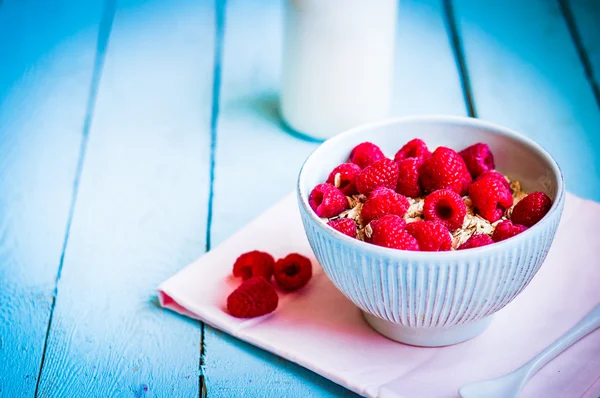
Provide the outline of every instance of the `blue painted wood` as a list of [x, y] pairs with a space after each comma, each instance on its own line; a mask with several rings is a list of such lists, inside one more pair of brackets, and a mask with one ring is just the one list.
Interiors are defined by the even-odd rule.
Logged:
[[572, 192], [590, 199], [600, 200], [600, 158], [597, 154], [600, 147], [600, 113], [564, 19], [557, 2], [541, 0], [499, 0], [482, 2], [474, 0], [456, 0], [455, 9], [462, 36], [468, 69], [473, 87], [473, 92], [479, 116], [514, 128], [529, 136], [547, 148], [557, 159], [565, 175], [567, 187]]
[[118, 2], [95, 107], [83, 171], [53, 317], [39, 389], [40, 396], [57, 397], [170, 396], [198, 396], [201, 329], [199, 323], [162, 310], [156, 302], [156, 286], [205, 251], [207, 204], [209, 184], [209, 158], [214, 39], [214, 8], [212, 2], [143, 0], [123, 0]]
[[[201, 335], [198, 323], [159, 310], [154, 300], [154, 286], [204, 251], [209, 183], [211, 104], [213, 94], [214, 8], [207, 2], [120, 1], [97, 103], [58, 294], [39, 392], [41, 396], [198, 396]], [[0, 86], [0, 396], [33, 395], [67, 221], [94, 60], [95, 43], [102, 10], [101, 2], [41, 2], [34, 4], [7, 0], [0, 6], [0, 60]], [[521, 129], [554, 152], [566, 171], [569, 188], [598, 200], [598, 112], [577, 53], [557, 4], [541, 1], [464, 2], [455, 5], [479, 116]], [[282, 129], [276, 110], [281, 37], [281, 2], [234, 1], [228, 6], [220, 105], [217, 123], [212, 239], [215, 245], [291, 190], [301, 161], [316, 144], [299, 140]], [[439, 0], [401, 2], [395, 114], [466, 112]], [[291, 363], [207, 328], [204, 365], [209, 396], [346, 396], [349, 392]], [[595, 60], [595, 27], [581, 17], [583, 1], [573, 0], [573, 11], [591, 60]]]
[[0, 9], [0, 396], [7, 397], [33, 396], [36, 387], [61, 255], [72, 198], [74, 179], [80, 148], [94, 64], [96, 42], [104, 1], [20, 1], [5, 0]]
[[561, 0], [562, 5], [566, 12], [568, 18], [573, 18], [571, 29], [572, 34], [579, 43], [581, 50], [580, 58], [582, 58], [588, 79], [594, 90], [598, 105], [600, 106], [600, 6], [600, 2], [596, 0]]
[[[302, 161], [317, 144], [302, 141], [282, 130], [276, 108], [281, 50], [281, 2], [227, 1], [225, 39], [223, 44], [222, 79], [220, 94], [220, 111], [218, 120], [212, 228], [210, 238], [214, 247], [292, 189], [296, 173]], [[253, 396], [322, 396], [333, 388], [335, 395], [346, 394], [345, 390], [300, 367], [229, 337], [207, 326], [205, 332], [205, 355], [204, 364], [208, 397]]]
[[466, 106], [452, 48], [450, 42], [442, 0], [401, 0], [399, 4], [399, 12], [397, 30], [395, 92], [393, 114], [397, 116], [420, 114], [443, 114], [466, 115]]
[[[211, 231], [213, 246], [218, 244], [293, 189], [299, 168], [307, 155], [318, 144], [302, 140], [290, 134], [282, 127], [277, 110], [281, 57], [282, 1], [257, 2], [249, 0], [234, 0], [227, 3], [220, 108], [217, 129], [217, 139], [213, 218]], [[394, 111], [397, 115], [413, 113], [451, 113], [464, 114], [465, 107], [451, 49], [446, 34], [440, 1], [401, 2], [399, 27], [397, 96]], [[205, 336], [205, 373], [208, 397], [256, 396], [316, 397], [329, 396], [351, 396], [350, 392], [294, 364], [241, 342], [207, 326]], [[431, 48], [437, 58], [435, 63], [423, 48]]]

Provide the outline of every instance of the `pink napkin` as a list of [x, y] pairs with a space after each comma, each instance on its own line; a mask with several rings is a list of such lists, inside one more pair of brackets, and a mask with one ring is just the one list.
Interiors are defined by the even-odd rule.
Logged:
[[[160, 285], [158, 289], [161, 305], [174, 311], [203, 321], [234, 336], [301, 365], [361, 395], [384, 398], [445, 397], [458, 397], [458, 388], [466, 383], [497, 376], [513, 370], [533, 356], [571, 327], [600, 301], [600, 273], [599, 246], [600, 204], [568, 194], [563, 216], [555, 241], [546, 261], [529, 286], [509, 305], [497, 313], [490, 327], [481, 335], [465, 343], [441, 348], [421, 348], [399, 344], [379, 335], [366, 324], [357, 308], [334, 287], [315, 260], [304, 233], [295, 197], [290, 195], [217, 247]], [[278, 258], [295, 251], [313, 259], [314, 275], [308, 286], [296, 293], [280, 293], [279, 307], [273, 314], [249, 320], [234, 319], [223, 310], [227, 295], [240, 283], [230, 276], [232, 265], [238, 254], [255, 249], [268, 251]], [[596, 330], [540, 370], [523, 390], [522, 397], [576, 397], [597, 398], [600, 394], [600, 330]]]

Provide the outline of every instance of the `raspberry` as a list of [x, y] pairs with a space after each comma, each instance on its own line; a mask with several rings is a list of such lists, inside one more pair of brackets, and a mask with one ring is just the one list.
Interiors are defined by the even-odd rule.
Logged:
[[528, 229], [527, 227], [522, 225], [517, 224], [513, 224], [510, 220], [505, 220], [500, 223], [496, 226], [494, 231], [492, 235], [492, 240], [495, 242], [499, 242], [514, 236]]
[[552, 201], [544, 192], [534, 192], [529, 194], [516, 204], [512, 213], [511, 220], [515, 223], [530, 227], [532, 226], [542, 219], [549, 211], [552, 205]]
[[388, 188], [380, 187], [372, 192], [362, 207], [361, 213], [361, 217], [364, 223], [367, 224], [376, 219], [388, 214], [393, 214], [402, 217], [406, 214], [407, 209], [409, 208], [410, 204], [407, 198]]
[[347, 218], [342, 218], [330, 221], [326, 224], [339, 232], [350, 237], [355, 238], [357, 237], [357, 228], [356, 224], [353, 219]]
[[374, 221], [370, 224], [372, 230], [372, 234], [369, 240], [372, 243], [376, 245], [396, 249], [418, 251], [419, 247], [418, 241], [411, 235], [404, 230], [406, 223], [403, 218], [395, 215], [386, 215]]
[[425, 220], [437, 222], [445, 226], [448, 230], [453, 231], [461, 227], [464, 221], [466, 214], [466, 206], [462, 198], [454, 191], [447, 189], [441, 189], [430, 194], [424, 199], [423, 214]]
[[227, 297], [227, 309], [232, 316], [239, 318], [253, 318], [273, 312], [277, 308], [278, 302], [278, 296], [272, 285], [264, 278], [260, 276], [254, 276], [244, 282]]
[[494, 241], [488, 235], [482, 234], [473, 234], [469, 239], [459, 246], [457, 250], [462, 250], [466, 249], [479, 247], [487, 245], [494, 243]]
[[366, 167], [377, 161], [385, 158], [385, 156], [381, 150], [378, 146], [372, 143], [368, 142], [363, 142], [355, 147], [351, 152], [349, 162], [356, 164], [362, 168]]
[[361, 169], [359, 166], [353, 163], [345, 163], [338, 166], [330, 173], [328, 178], [326, 182], [329, 184], [335, 185], [335, 178], [338, 173], [340, 175], [339, 180], [339, 184], [338, 188], [347, 196], [351, 196], [357, 193], [355, 182], [357, 175], [360, 173]]
[[296, 290], [306, 285], [312, 276], [312, 265], [310, 260], [304, 256], [296, 253], [292, 253], [281, 259], [277, 260], [274, 269], [274, 277], [279, 287], [285, 290], [290, 291]]
[[504, 210], [512, 206], [513, 200], [510, 190], [496, 178], [487, 177], [475, 181], [471, 186], [469, 190], [469, 195], [475, 208], [477, 209], [481, 216], [490, 222], [494, 222], [498, 220], [502, 217]]
[[421, 251], [447, 251], [451, 249], [452, 239], [450, 234], [447, 228], [440, 224], [429, 221], [415, 221], [417, 222], [408, 223], [405, 230], [417, 240]]
[[490, 177], [496, 179], [506, 186], [507, 189], [510, 189], [510, 185], [506, 178], [500, 173], [496, 171], [492, 170], [491, 170], [484, 172], [478, 176], [476, 180], [477, 180]]
[[275, 261], [273, 257], [268, 253], [254, 250], [240, 255], [236, 260], [233, 266], [233, 275], [236, 277], [241, 277], [243, 281], [255, 276], [263, 276], [268, 282], [273, 274], [273, 268]]
[[472, 177], [475, 178], [486, 171], [493, 170], [495, 167], [494, 158], [487, 144], [481, 143], [477, 143], [461, 151], [459, 154], [463, 159]]
[[422, 159], [418, 158], [408, 158], [398, 162], [399, 170], [399, 177], [396, 186], [396, 192], [409, 197], [418, 197], [422, 195], [422, 191], [418, 181], [419, 179], [419, 168], [422, 163]]
[[367, 195], [379, 187], [384, 187], [394, 189], [396, 186], [399, 174], [399, 169], [397, 164], [391, 160], [386, 158], [376, 161], [371, 165], [362, 170], [356, 179], [356, 186], [359, 193]]
[[429, 158], [431, 154], [425, 142], [420, 139], [415, 138], [403, 146], [395, 155], [394, 160], [398, 162], [405, 159], [410, 158], [419, 158], [423, 160]]
[[318, 184], [311, 192], [309, 196], [309, 203], [311, 207], [319, 217], [326, 218], [332, 217], [337, 215], [344, 211], [348, 206], [348, 202], [345, 195], [337, 188], [329, 184]]
[[419, 168], [419, 181], [424, 191], [429, 193], [439, 189], [450, 189], [461, 195], [466, 194], [471, 180], [471, 176], [463, 160], [458, 153], [449, 148], [443, 147], [438, 147], [430, 158], [424, 161], [423, 165]]

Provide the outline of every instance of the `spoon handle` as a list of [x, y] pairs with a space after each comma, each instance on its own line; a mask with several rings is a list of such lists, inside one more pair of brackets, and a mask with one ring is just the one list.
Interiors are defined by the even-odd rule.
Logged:
[[569, 347], [579, 340], [599, 327], [600, 327], [600, 303], [594, 308], [588, 314], [569, 330], [541, 352], [529, 361], [516, 370], [524, 373], [523, 384], [527, 380], [542, 367]]

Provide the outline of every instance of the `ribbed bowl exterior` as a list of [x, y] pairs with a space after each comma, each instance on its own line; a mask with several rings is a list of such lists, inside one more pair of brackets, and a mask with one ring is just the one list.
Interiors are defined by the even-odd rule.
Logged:
[[[300, 211], [309, 242], [324, 271], [339, 290], [366, 313], [397, 325], [413, 328], [450, 328], [471, 323], [491, 315], [508, 304], [527, 286], [541, 266], [550, 248], [564, 207], [565, 193], [562, 172], [553, 157], [538, 144], [515, 131], [478, 119], [447, 116], [426, 115], [386, 120], [348, 130], [320, 145], [308, 158], [300, 171], [297, 190]], [[309, 193], [314, 186], [326, 179], [331, 169], [348, 159], [348, 155], [357, 144], [367, 141], [375, 143], [384, 153], [391, 154], [414, 137], [422, 138], [431, 148], [446, 146], [457, 149], [464, 148], [476, 142], [485, 142], [494, 154], [496, 168], [518, 180], [528, 192], [543, 191], [553, 199], [554, 203], [548, 214], [534, 226], [520, 234], [501, 242], [473, 249], [443, 252], [415, 252], [387, 249], [350, 238], [332, 229], [316, 216], [308, 202]], [[468, 336], [464, 331], [448, 340], [429, 337], [421, 339], [410, 339], [399, 329], [388, 337], [421, 345], [443, 345]], [[386, 336], [386, 331], [378, 330]]]
[[300, 203], [301, 215], [309, 242], [322, 268], [337, 288], [356, 305], [364, 311], [387, 321], [409, 327], [420, 328], [437, 328], [455, 326], [478, 320], [496, 312], [512, 301], [530, 282], [542, 264], [549, 250], [558, 225], [564, 204], [564, 195], [560, 195], [557, 210], [543, 219], [530, 233], [483, 248], [423, 255], [375, 247], [371, 249], [369, 244], [350, 239], [344, 239], [307, 214], [307, 209]]

